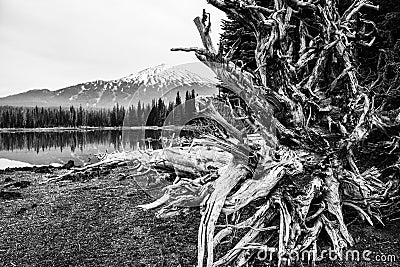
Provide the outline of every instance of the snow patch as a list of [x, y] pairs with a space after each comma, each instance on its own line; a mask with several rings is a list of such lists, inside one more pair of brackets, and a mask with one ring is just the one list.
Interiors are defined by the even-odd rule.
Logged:
[[0, 158], [0, 170], [3, 170], [7, 168], [14, 168], [29, 167], [33, 167], [33, 165], [29, 164], [29, 163], [12, 160], [3, 158]]
[[[102, 100], [103, 94], [105, 91], [107, 95], [112, 94], [113, 102], [123, 97], [120, 94], [130, 95], [138, 90], [145, 93], [156, 91], [167, 91], [172, 88], [187, 86], [214, 86], [216, 81], [213, 80], [179, 66], [171, 67], [165, 64], [162, 64], [157, 66], [149, 68], [122, 78], [108, 81], [98, 80], [77, 85], [79, 92], [69, 97], [69, 101], [73, 102], [82, 99], [85, 103], [88, 98], [93, 99], [88, 104], [95, 106]], [[60, 91], [56, 93], [59, 95], [68, 91]], [[83, 100], [83, 95], [85, 96]]]
[[195, 73], [182, 68], [176, 67], [170, 67], [166, 64], [162, 64], [157, 66], [143, 70], [135, 74], [130, 75], [121, 79], [123, 81], [131, 83], [135, 83], [144, 87], [156, 87], [160, 88], [171, 87], [171, 86], [175, 87], [182, 86], [190, 84], [214, 84], [214, 81], [204, 77], [201, 77]]

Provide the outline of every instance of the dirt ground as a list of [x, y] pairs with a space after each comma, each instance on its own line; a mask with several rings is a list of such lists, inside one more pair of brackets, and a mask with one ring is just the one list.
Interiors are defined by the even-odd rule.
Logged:
[[[1, 171], [0, 177], [0, 266], [152, 266], [162, 267], [175, 266], [195, 266], [196, 262], [197, 230], [199, 219], [198, 211], [194, 210], [183, 216], [171, 219], [156, 219], [153, 212], [138, 210], [137, 205], [150, 202], [152, 198], [131, 179], [123, 179], [126, 175], [125, 167], [118, 167], [104, 174], [95, 175], [92, 179], [84, 181], [63, 181], [55, 183], [41, 183], [44, 181], [66, 171], [60, 170]], [[371, 251], [370, 257], [373, 261], [351, 262], [325, 261], [318, 266], [400, 266], [400, 221], [389, 223], [386, 228], [375, 229], [364, 224], [355, 224], [349, 227], [357, 243], [354, 249]], [[376, 255], [395, 255], [397, 262], [379, 262], [374, 260]], [[258, 266], [270, 266], [267, 261]]]

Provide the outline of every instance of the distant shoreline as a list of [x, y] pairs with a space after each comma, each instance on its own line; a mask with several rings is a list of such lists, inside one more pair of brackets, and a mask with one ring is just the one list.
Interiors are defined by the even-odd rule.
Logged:
[[[182, 126], [166, 126], [162, 127], [154, 126], [144, 126], [122, 127], [124, 126], [118, 127], [92, 127], [88, 126], [86, 127], [61, 127], [39, 128], [0, 128], [0, 133], [15, 132], [56, 132], [75, 131], [73, 132], [81, 131], [85, 131], [108, 130], [161, 130], [165, 129], [170, 130], [174, 130], [179, 129], [184, 127]], [[187, 125], [186, 128], [188, 127]]]

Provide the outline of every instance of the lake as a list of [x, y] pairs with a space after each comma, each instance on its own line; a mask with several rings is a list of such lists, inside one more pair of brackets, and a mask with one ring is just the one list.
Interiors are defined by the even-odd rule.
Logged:
[[[111, 153], [116, 151], [121, 152], [125, 150], [134, 150], [138, 148], [144, 149], [149, 147], [156, 149], [161, 147], [159, 139], [160, 131], [154, 130], [119, 130], [115, 129], [111, 130], [60, 130], [58, 131], [53, 129], [48, 131], [24, 132], [13, 131], [7, 132], [0, 132], [0, 165], [9, 164], [6, 162], [25, 162], [34, 165], [38, 165], [54, 163], [65, 163], [73, 159], [76, 165], [80, 165], [97, 161], [95, 154], [102, 153]], [[8, 166], [0, 166], [1, 169]]]

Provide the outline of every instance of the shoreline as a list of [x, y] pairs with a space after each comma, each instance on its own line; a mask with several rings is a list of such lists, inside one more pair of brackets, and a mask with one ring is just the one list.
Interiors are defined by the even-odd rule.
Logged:
[[184, 127], [180, 126], [166, 126], [162, 127], [156, 126], [143, 126], [121, 127], [96, 127], [86, 126], [84, 127], [62, 127], [40, 128], [0, 128], [0, 133], [26, 132], [52, 132], [69, 131], [73, 132], [84, 131], [110, 130], [121, 130], [119, 131], [128, 130], [176, 130]]
[[[0, 202], [2, 209], [0, 216], [1, 231], [0, 236], [4, 242], [0, 243], [0, 266], [159, 266], [160, 261], [166, 266], [192, 266], [196, 265], [197, 232], [200, 217], [198, 208], [191, 209], [179, 216], [168, 218], [157, 218], [154, 211], [144, 211], [136, 206], [152, 202], [152, 197], [131, 178], [129, 169], [124, 166], [101, 168], [90, 175], [72, 176], [57, 182], [47, 182], [53, 177], [68, 173], [69, 165], [64, 168], [53, 168], [11, 169], [3, 173], [0, 182]], [[392, 221], [384, 228], [374, 228], [362, 222], [356, 222], [350, 225], [350, 231], [357, 244], [350, 249], [365, 250], [382, 254], [400, 256], [399, 237], [397, 233], [400, 222]], [[339, 266], [337, 261], [322, 261], [317, 266], [326, 267]], [[363, 267], [375, 267], [378, 262], [361, 262]], [[360, 262], [344, 262], [342, 266], [359, 266]], [[264, 266], [259, 261], [257, 266]]]
[[80, 132], [89, 131], [112, 130], [118, 131], [131, 130], [155, 130], [159, 131], [164, 130], [181, 130], [184, 128], [188, 130], [200, 128], [197, 126], [178, 126], [172, 125], [170, 126], [136, 126], [126, 127], [122, 126], [114, 127], [107, 126], [105, 127], [94, 127], [90, 126], [76, 127], [60, 127], [38, 128], [0, 128], [0, 133], [5, 133], [26, 132]]
[[80, 167], [79, 165], [75, 165], [75, 161], [71, 160], [66, 163], [63, 164], [59, 163], [52, 163], [48, 164], [36, 165], [24, 162], [18, 162], [23, 164], [24, 165], [1, 168], [0, 169], [0, 174], [8, 173], [21, 172], [29, 172], [39, 170], [47, 170], [51, 169], [56, 170], [61, 170], [70, 169], [76, 167]]

